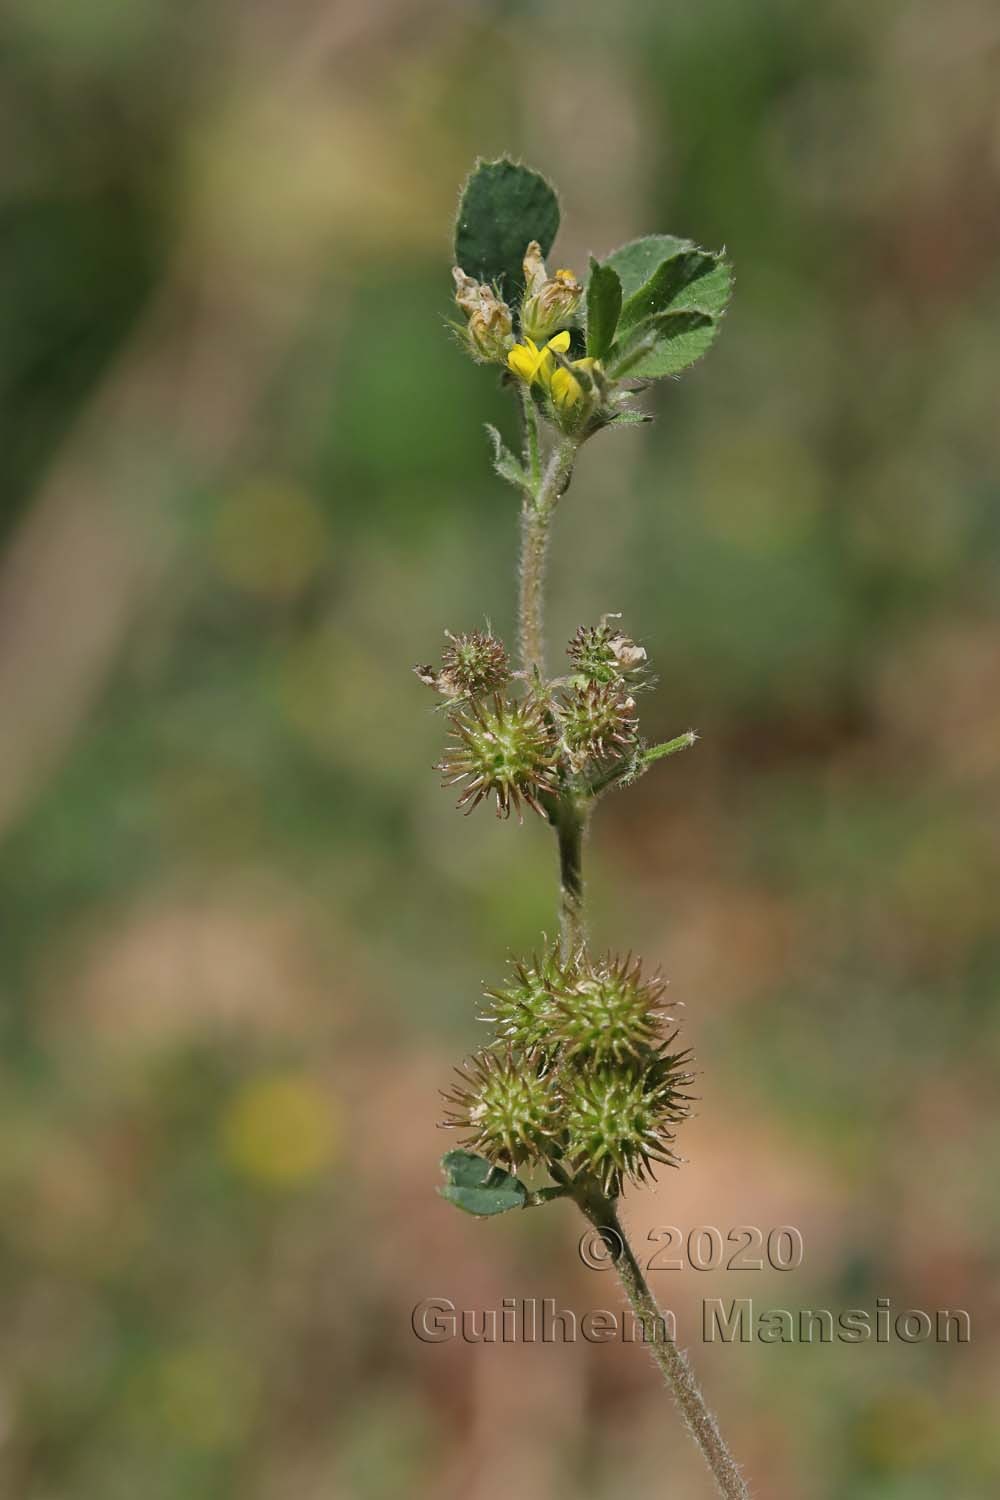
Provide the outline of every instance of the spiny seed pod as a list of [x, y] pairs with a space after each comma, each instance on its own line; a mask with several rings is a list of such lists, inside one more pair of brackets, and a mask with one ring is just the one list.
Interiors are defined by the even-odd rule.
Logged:
[[487, 1014], [480, 1018], [492, 1023], [500, 1040], [517, 1049], [551, 1051], [554, 1027], [559, 1017], [558, 1000], [569, 992], [576, 970], [575, 963], [562, 960], [557, 942], [544, 950], [541, 956], [534, 954], [528, 960], [512, 960], [510, 981], [506, 985], [484, 991], [490, 1002]]
[[597, 1068], [559, 1074], [564, 1103], [562, 1121], [567, 1133], [566, 1159], [577, 1169], [596, 1177], [607, 1195], [618, 1196], [626, 1178], [638, 1184], [655, 1176], [653, 1163], [676, 1166], [681, 1162], [671, 1148], [676, 1133], [670, 1127], [689, 1115], [689, 1096], [681, 1092], [693, 1075], [683, 1070], [689, 1055], [659, 1056], [645, 1067], [627, 1068], [607, 1064]]
[[560, 699], [559, 710], [565, 740], [572, 761], [578, 766], [589, 759], [606, 759], [614, 755], [621, 756], [635, 747], [638, 730], [634, 699], [621, 689], [620, 681], [604, 682], [589, 680], [583, 684], [575, 683]]
[[668, 1046], [673, 1036], [661, 1042], [666, 983], [658, 974], [645, 979], [639, 959], [608, 954], [596, 962], [582, 956], [570, 984], [553, 997], [554, 1014], [550, 1020], [550, 1040], [556, 1043], [561, 1058], [581, 1061], [585, 1058], [596, 1065], [647, 1058], [658, 1045]]
[[489, 632], [480, 631], [459, 635], [445, 631], [449, 644], [443, 653], [441, 671], [435, 671], [430, 665], [413, 668], [420, 680], [450, 699], [478, 697], [495, 691], [508, 683], [511, 676], [510, 660], [504, 645]]
[[454, 711], [450, 717], [453, 739], [445, 760], [436, 767], [445, 774], [444, 786], [466, 783], [457, 806], [468, 804], [468, 812], [488, 796], [495, 796], [497, 817], [508, 817], [512, 806], [520, 818], [522, 800], [541, 816], [546, 816], [538, 798], [543, 793], [557, 791], [557, 747], [541, 707], [530, 700], [524, 702], [506, 701], [496, 694], [489, 702], [472, 701], [467, 711]]
[[541, 1160], [551, 1148], [558, 1127], [555, 1091], [543, 1059], [531, 1054], [516, 1056], [509, 1050], [503, 1055], [486, 1049], [469, 1059], [464, 1069], [456, 1069], [460, 1082], [449, 1092], [443, 1094], [446, 1103], [451, 1106], [442, 1125], [469, 1132], [461, 1143], [494, 1163], [515, 1169], [523, 1163]]
[[579, 674], [591, 682], [609, 684], [620, 682], [631, 675], [639, 673], [647, 660], [647, 653], [643, 647], [638, 646], [619, 629], [610, 622], [618, 616], [605, 616], [597, 626], [580, 626], [566, 649]]

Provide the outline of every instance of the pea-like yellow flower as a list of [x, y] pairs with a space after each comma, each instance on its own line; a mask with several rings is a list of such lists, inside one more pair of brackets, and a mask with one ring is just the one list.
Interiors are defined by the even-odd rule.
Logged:
[[[585, 393], [582, 384], [564, 366], [558, 366], [552, 374], [549, 385], [550, 394], [554, 404], [560, 412], [567, 413], [583, 399]], [[591, 374], [597, 362], [594, 358], [588, 357], [572, 362], [572, 368]]]
[[578, 369], [590, 375], [597, 361], [589, 357], [574, 361], [569, 369], [557, 363], [553, 351], [564, 356], [570, 346], [570, 332], [562, 331], [540, 348], [529, 338], [514, 346], [507, 354], [507, 365], [517, 376], [528, 384], [538, 383], [549, 395], [557, 411], [562, 415], [568, 415], [585, 395], [583, 384], [573, 376], [572, 370]]
[[564, 355], [570, 346], [570, 335], [567, 330], [557, 335], [540, 349], [531, 338], [526, 338], [523, 343], [516, 344], [507, 354], [507, 365], [517, 376], [529, 385], [537, 381], [544, 389], [549, 390], [552, 373], [556, 366], [552, 350]]

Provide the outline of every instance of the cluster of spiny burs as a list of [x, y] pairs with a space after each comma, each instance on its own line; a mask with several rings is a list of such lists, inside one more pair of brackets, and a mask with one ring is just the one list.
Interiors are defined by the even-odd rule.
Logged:
[[597, 1182], [608, 1197], [617, 1197], [626, 1179], [640, 1182], [654, 1173], [654, 1164], [676, 1165], [674, 1126], [689, 1112], [690, 1053], [670, 1050], [678, 1033], [664, 1029], [664, 982], [658, 976], [644, 978], [639, 961], [610, 954], [594, 959], [584, 947], [564, 958], [555, 944], [539, 955], [512, 963], [506, 983], [487, 992], [488, 1009], [484, 1019], [492, 1023], [497, 1039], [459, 1068], [457, 1084], [444, 1096], [449, 1109], [444, 1124], [464, 1132], [463, 1144], [493, 1164], [514, 1171], [525, 1165], [544, 1167], [560, 1182], [569, 1172]]
[[[462, 191], [455, 228], [454, 331], [473, 360], [497, 368], [503, 386], [516, 392], [523, 413], [524, 453], [515, 457], [491, 427], [497, 473], [520, 492], [527, 537], [534, 522], [547, 522], [566, 489], [577, 449], [601, 430], [649, 420], [632, 402], [649, 381], [675, 377], [710, 348], [729, 297], [731, 277], [724, 257], [667, 234], [646, 236], [590, 262], [586, 279], [545, 264], [559, 228], [559, 201], [550, 183], [529, 168], [505, 158], [477, 164]], [[664, 984], [630, 957], [596, 956], [586, 947], [572, 899], [562, 941], [530, 959], [514, 961], [506, 984], [487, 992], [494, 1042], [469, 1059], [449, 1093], [447, 1125], [461, 1131], [466, 1152], [448, 1153], [446, 1197], [472, 1212], [492, 1213], [517, 1204], [516, 1194], [496, 1206], [478, 1190], [525, 1167], [546, 1168], [557, 1185], [551, 1193], [593, 1185], [611, 1197], [652, 1174], [656, 1163], [675, 1165], [674, 1128], [688, 1111], [689, 1053], [672, 1050], [676, 1035], [665, 1022]], [[441, 665], [416, 667], [418, 676], [440, 695], [450, 723], [450, 743], [439, 768], [465, 810], [492, 803], [501, 818], [530, 808], [559, 831], [564, 896], [579, 897], [579, 839], [594, 800], [695, 739], [691, 733], [651, 748], [640, 739], [635, 696], [648, 682], [645, 653], [609, 614], [572, 637], [565, 674], [547, 680], [529, 644], [527, 671], [514, 671], [506, 647], [488, 630], [448, 635]]]
[[541, 816], [553, 818], [555, 798], [591, 798], [614, 783], [635, 774], [644, 747], [639, 737], [634, 693], [644, 686], [646, 651], [626, 637], [609, 616], [596, 625], [579, 629], [567, 647], [573, 671], [548, 683], [513, 671], [506, 647], [488, 630], [459, 635], [446, 632], [447, 644], [439, 670], [428, 665], [415, 668], [417, 675], [446, 699], [451, 734], [445, 759], [434, 768], [444, 772], [445, 785], [461, 788], [458, 806], [468, 811], [490, 800], [501, 818], [528, 806]]
[[[486, 992], [496, 1041], [469, 1060], [446, 1098], [449, 1109], [445, 1125], [464, 1131], [463, 1144], [492, 1164], [513, 1171], [528, 1164], [588, 1175], [613, 1197], [627, 1179], [642, 1181], [656, 1163], [675, 1164], [673, 1127], [687, 1113], [688, 1053], [670, 1051], [677, 1033], [666, 1029], [663, 980], [643, 977], [640, 962], [610, 954], [595, 959], [584, 946], [564, 956], [556, 944], [530, 960], [514, 961], [506, 985]], [[612, 617], [578, 629], [568, 646], [569, 673], [548, 683], [512, 672], [506, 648], [488, 631], [448, 636], [440, 668], [417, 667], [417, 675], [443, 697], [449, 713], [452, 742], [439, 768], [447, 784], [460, 786], [459, 805], [468, 810], [491, 799], [500, 817], [526, 806], [555, 823], [564, 798], [581, 805], [637, 771], [645, 747], [638, 734], [635, 694], [648, 684], [645, 650], [627, 637]]]

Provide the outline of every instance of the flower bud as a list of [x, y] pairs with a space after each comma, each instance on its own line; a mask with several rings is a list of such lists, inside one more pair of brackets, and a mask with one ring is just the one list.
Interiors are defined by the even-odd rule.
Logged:
[[560, 269], [549, 279], [538, 241], [532, 241], [527, 248], [523, 262], [525, 290], [520, 317], [522, 335], [536, 342], [546, 339], [555, 331], [568, 325], [572, 320], [583, 294], [583, 288], [571, 270]]
[[522, 262], [525, 285], [525, 298], [536, 296], [548, 279], [548, 273], [538, 240], [533, 240], [528, 245]]
[[477, 361], [498, 362], [503, 363], [513, 342], [511, 310], [487, 283], [478, 283], [458, 267], [454, 267], [455, 301], [466, 315], [465, 341], [470, 352]]

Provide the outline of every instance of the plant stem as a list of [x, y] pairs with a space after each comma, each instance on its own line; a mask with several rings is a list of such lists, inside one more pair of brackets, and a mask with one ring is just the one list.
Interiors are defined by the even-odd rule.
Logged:
[[560, 925], [562, 949], [564, 958], [572, 957], [585, 942], [586, 934], [583, 914], [584, 902], [584, 889], [582, 863], [584, 841], [589, 820], [589, 803], [567, 794], [560, 799], [555, 814], [555, 826], [558, 840], [560, 871]]
[[[525, 491], [522, 509], [522, 539], [519, 605], [520, 652], [523, 670], [531, 677], [544, 678], [544, 592], [549, 530], [555, 507], [568, 486], [579, 442], [569, 436], [560, 440], [551, 453], [543, 473], [540, 461], [537, 416], [528, 388], [522, 386], [525, 467], [532, 480], [531, 488]], [[588, 804], [567, 792], [556, 798], [550, 812], [550, 820], [557, 831], [560, 865], [560, 929], [563, 952], [568, 957], [584, 942], [582, 849], [588, 816]]]
[[591, 797], [595, 798], [617, 782], [624, 782], [636, 779], [658, 760], [693, 746], [698, 738], [694, 731], [687, 731], [667, 742], [643, 749], [632, 761], [612, 766], [591, 781], [589, 788]]
[[[571, 1181], [563, 1172], [552, 1169], [557, 1184], [573, 1194], [585, 1215], [597, 1229], [609, 1229], [621, 1249], [615, 1260], [621, 1283], [637, 1317], [653, 1332], [651, 1350], [689, 1430], [702, 1453], [724, 1500], [749, 1500], [749, 1492], [699, 1388], [685, 1354], [665, 1333], [665, 1324], [617, 1216], [615, 1204], [590, 1180]], [[519, 610], [521, 665], [530, 678], [544, 678], [544, 590], [549, 530], [555, 507], [570, 481], [579, 441], [564, 436], [552, 451], [543, 472], [540, 461], [537, 415], [527, 387], [521, 390], [524, 431], [524, 462], [530, 482], [523, 499]], [[569, 958], [585, 942], [583, 862], [583, 847], [593, 796], [566, 791], [547, 804], [550, 820], [557, 833], [560, 868], [560, 927], [563, 956]], [[642, 767], [691, 743], [694, 736], [686, 735], [645, 752]]]
[[[532, 677], [537, 673], [544, 676], [544, 642], [543, 613], [545, 574], [550, 523], [558, 500], [568, 487], [578, 444], [574, 438], [563, 438], [553, 450], [537, 484], [525, 493], [522, 509], [522, 538], [519, 605], [519, 631], [522, 668]], [[534, 412], [529, 415], [526, 409], [525, 420], [529, 433]]]
[[534, 492], [537, 492], [541, 476], [538, 415], [529, 387], [521, 382], [519, 386], [521, 399], [524, 442], [523, 450], [525, 470], [530, 476]]
[[539, 512], [533, 499], [526, 496], [522, 511], [522, 532], [519, 607], [519, 637], [522, 668], [531, 676], [544, 673], [543, 602], [548, 540], [549, 516]]
[[646, 749], [641, 758], [641, 768], [646, 768], [660, 759], [666, 757], [693, 746], [699, 736], [693, 731], [686, 731], [671, 740]]
[[579, 1206], [596, 1229], [610, 1231], [618, 1274], [634, 1313], [641, 1322], [653, 1356], [678, 1407], [690, 1434], [699, 1448], [712, 1475], [719, 1493], [726, 1500], [750, 1500], [750, 1492], [721, 1434], [716, 1418], [707, 1405], [686, 1355], [666, 1333], [666, 1324], [623, 1230], [614, 1202], [592, 1187], [576, 1193]]

